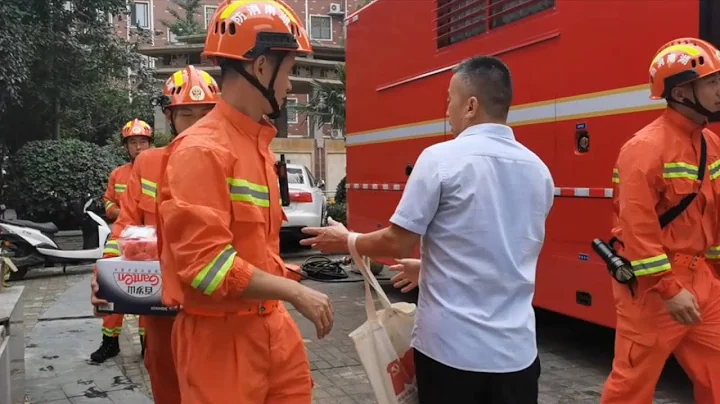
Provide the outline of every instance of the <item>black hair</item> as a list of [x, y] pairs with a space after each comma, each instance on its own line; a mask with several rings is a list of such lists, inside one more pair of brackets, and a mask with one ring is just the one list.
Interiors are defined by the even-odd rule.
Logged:
[[454, 69], [454, 73], [462, 78], [466, 83], [469, 94], [477, 98], [482, 107], [489, 116], [495, 119], [506, 121], [512, 101], [512, 86], [511, 75], [509, 69], [500, 59], [489, 56], [478, 56], [464, 60]]

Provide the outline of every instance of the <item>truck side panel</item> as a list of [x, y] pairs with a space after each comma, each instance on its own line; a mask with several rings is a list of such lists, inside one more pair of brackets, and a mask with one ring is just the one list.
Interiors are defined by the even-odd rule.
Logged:
[[[547, 236], [538, 269], [535, 305], [607, 326], [615, 325], [609, 277], [602, 262], [589, 250], [590, 239], [608, 236], [611, 223], [611, 173], [619, 148], [635, 132], [658, 116], [665, 103], [648, 100], [647, 67], [658, 48], [668, 40], [683, 36], [699, 36], [699, 2], [670, 0], [642, 1], [613, 1], [611, 7], [603, 0], [556, 0], [554, 7], [438, 50], [435, 38], [436, 2], [416, 2], [411, 11], [404, 0], [379, 0], [348, 24], [347, 64], [348, 123], [348, 215], [351, 228], [365, 233], [386, 225], [400, 197], [407, 163], [413, 163], [424, 147], [451, 138], [444, 120], [447, 87], [453, 65], [467, 57], [486, 53], [501, 57], [512, 70], [514, 86], [514, 102], [509, 119], [518, 140], [533, 150], [550, 166], [557, 187], [555, 204], [548, 221]], [[584, 130], [589, 138], [589, 150], [579, 150], [577, 138]]]

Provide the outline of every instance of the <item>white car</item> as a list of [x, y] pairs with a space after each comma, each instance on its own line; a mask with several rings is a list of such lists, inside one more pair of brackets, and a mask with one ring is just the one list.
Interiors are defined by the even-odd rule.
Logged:
[[288, 220], [282, 224], [281, 235], [288, 236], [298, 240], [307, 237], [300, 231], [304, 227], [318, 227], [326, 225], [327, 200], [323, 190], [325, 186], [324, 181], [316, 181], [306, 166], [295, 164], [287, 164], [288, 185], [291, 205], [283, 207]]

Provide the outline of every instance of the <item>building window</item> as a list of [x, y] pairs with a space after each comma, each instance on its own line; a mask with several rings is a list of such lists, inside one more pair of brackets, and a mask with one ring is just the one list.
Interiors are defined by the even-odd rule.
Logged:
[[316, 40], [321, 40], [328, 41], [332, 40], [332, 20], [330, 16], [318, 15], [311, 15], [310, 18], [310, 35], [311, 39]]
[[177, 43], [177, 38], [175, 34], [174, 35], [168, 27], [167, 30], [167, 42], [171, 44], [173, 44]]
[[286, 104], [287, 114], [287, 120], [288, 124], [297, 124], [299, 121], [298, 117], [298, 113], [295, 107], [298, 103], [298, 98], [287, 98]]
[[488, 31], [554, 7], [556, 0], [437, 0], [437, 47], [442, 48]]
[[205, 27], [206, 31], [209, 26], [211, 21], [211, 20], [217, 9], [217, 7], [215, 6], [204, 6]]
[[131, 12], [131, 23], [133, 27], [148, 29], [150, 28], [150, 6], [148, 2], [136, 2], [132, 5]]

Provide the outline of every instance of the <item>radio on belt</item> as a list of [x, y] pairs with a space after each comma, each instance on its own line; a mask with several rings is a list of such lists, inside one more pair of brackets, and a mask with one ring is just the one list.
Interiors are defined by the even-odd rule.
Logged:
[[97, 308], [98, 312], [107, 313], [154, 315], [176, 315], [176, 310], [163, 305], [161, 300], [162, 290], [162, 283], [157, 250], [157, 241], [155, 229], [149, 226], [128, 226], [123, 231], [118, 241], [118, 246], [122, 257], [102, 259], [97, 261], [97, 279], [99, 287], [97, 297], [106, 300], [108, 304]]

